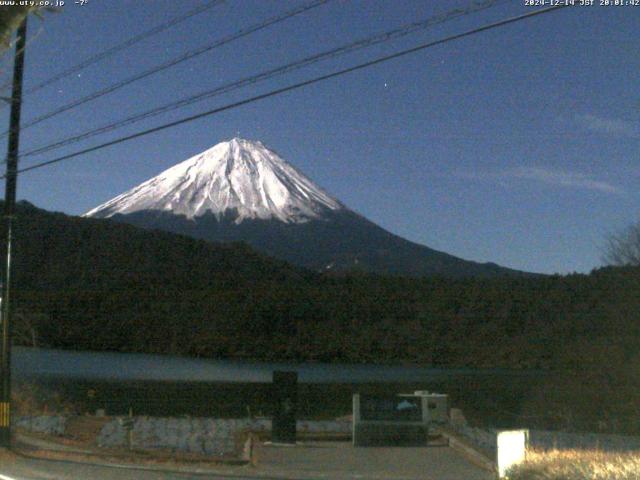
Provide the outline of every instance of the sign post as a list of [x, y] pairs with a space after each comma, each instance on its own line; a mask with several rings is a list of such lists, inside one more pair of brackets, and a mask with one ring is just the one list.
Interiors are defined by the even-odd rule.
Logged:
[[272, 425], [272, 442], [277, 443], [292, 444], [296, 443], [297, 390], [297, 383], [298, 377], [297, 372], [291, 371], [273, 371], [273, 393], [274, 409]]

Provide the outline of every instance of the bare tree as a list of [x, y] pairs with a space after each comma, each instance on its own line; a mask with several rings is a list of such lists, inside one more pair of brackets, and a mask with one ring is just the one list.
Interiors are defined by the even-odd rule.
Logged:
[[38, 335], [38, 325], [46, 324], [49, 320], [49, 317], [45, 314], [25, 311], [17, 308], [14, 316], [15, 322], [13, 334], [13, 339], [16, 344], [25, 346], [36, 347], [40, 346]]
[[603, 260], [607, 265], [626, 266], [640, 266], [640, 221], [628, 227], [617, 233], [609, 235], [604, 248]]

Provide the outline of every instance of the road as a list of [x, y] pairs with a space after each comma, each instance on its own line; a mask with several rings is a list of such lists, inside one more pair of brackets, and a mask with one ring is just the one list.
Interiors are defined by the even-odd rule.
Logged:
[[436, 446], [424, 448], [354, 448], [348, 442], [315, 442], [294, 447], [277, 447], [263, 446], [258, 449], [258, 467], [242, 466], [221, 466], [214, 471], [196, 470], [193, 466], [181, 471], [151, 470], [126, 466], [111, 466], [32, 458], [11, 454], [0, 455], [0, 480], [75, 480], [79, 479], [106, 480], [166, 480], [209, 479], [213, 480], [286, 479], [305, 479], [343, 480], [354, 479], [387, 480], [487, 480], [495, 478], [492, 474], [473, 465], [451, 448], [444, 446]]
[[201, 480], [205, 479], [218, 480], [248, 480], [256, 478], [249, 476], [242, 476], [237, 474], [230, 476], [209, 474], [205, 475], [200, 474], [153, 471], [126, 467], [120, 468], [68, 462], [15, 457], [10, 461], [3, 460], [0, 464], [0, 480], [136, 480]]

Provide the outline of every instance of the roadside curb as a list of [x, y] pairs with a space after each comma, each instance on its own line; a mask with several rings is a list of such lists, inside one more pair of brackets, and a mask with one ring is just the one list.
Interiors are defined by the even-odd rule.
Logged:
[[[254, 472], [248, 471], [236, 472], [224, 469], [251, 468], [251, 461], [243, 459], [226, 459], [218, 461], [219, 469], [214, 466], [210, 468], [192, 465], [187, 463], [181, 464], [174, 463], [170, 465], [154, 464], [148, 464], [144, 462], [154, 459], [139, 458], [140, 464], [134, 464], [118, 459], [117, 453], [105, 452], [82, 449], [37, 438], [32, 438], [27, 435], [19, 433], [15, 435], [16, 446], [9, 450], [16, 455], [30, 459], [95, 466], [100, 467], [194, 475], [218, 475], [223, 477], [234, 478], [278, 479], [282, 477], [271, 477], [264, 475], [258, 475]], [[132, 454], [128, 459], [136, 458]]]
[[495, 460], [491, 459], [490, 456], [453, 431], [445, 427], [439, 427], [438, 432], [448, 440], [449, 446], [463, 455], [470, 461], [476, 465], [484, 469], [493, 473], [497, 473], [497, 466]]
[[415, 480], [422, 477], [415, 476], [378, 474], [366, 474], [357, 471], [327, 472], [313, 469], [301, 471], [279, 470], [270, 466], [264, 467], [253, 467], [249, 463], [234, 465], [220, 465], [219, 469], [212, 465], [210, 469], [203, 466], [180, 465], [176, 464], [166, 465], [129, 464], [119, 462], [115, 459], [111, 461], [101, 458], [72, 454], [68, 452], [40, 450], [41, 455], [36, 451], [16, 449], [11, 450], [16, 456], [26, 459], [47, 462], [54, 462], [63, 464], [76, 465], [155, 473], [162, 475], [188, 476], [209, 478], [213, 476], [221, 480], [315, 480], [321, 479], [328, 480], [361, 480], [365, 478], [372, 480]]
[[[256, 480], [315, 480], [322, 478], [329, 480], [346, 480], [351, 479], [355, 480], [364, 478], [361, 474], [354, 473], [346, 476], [342, 473], [332, 476], [322, 472], [307, 472], [303, 475], [286, 472], [278, 472], [268, 471], [262, 472], [249, 470], [250, 465], [237, 466], [243, 470], [230, 471], [221, 469], [211, 469], [180, 467], [164, 468], [159, 466], [141, 465], [132, 465], [98, 461], [79, 460], [66, 458], [55, 458], [35, 455], [12, 449], [11, 452], [20, 457], [28, 459], [79, 465], [137, 471], [143, 471], [168, 474], [184, 475], [208, 477], [214, 475], [220, 480], [229, 479]], [[367, 477], [373, 480], [383, 480], [389, 477]]]
[[[248, 471], [236, 472], [210, 468], [212, 469], [198, 467], [194, 468], [179, 466], [166, 467], [151, 465], [134, 465], [123, 463], [110, 462], [102, 459], [96, 460], [90, 458], [82, 459], [64, 458], [38, 455], [32, 452], [26, 452], [19, 449], [11, 449], [12, 453], [23, 458], [51, 462], [65, 463], [126, 470], [155, 472], [162, 473], [201, 476], [208, 476], [215, 475], [222, 478], [235, 478], [265, 480], [307, 480], [300, 477], [294, 477], [276, 476]], [[246, 464], [238, 464], [237, 467], [243, 468], [247, 466]], [[66, 453], [58, 451], [57, 453]]]
[[[220, 461], [219, 468], [212, 466], [211, 468], [186, 464], [159, 465], [122, 463], [115, 458], [111, 461], [104, 457], [109, 457], [109, 452], [105, 453], [79, 449], [49, 441], [31, 438], [27, 435], [20, 434], [16, 436], [17, 444], [21, 443], [27, 448], [15, 447], [9, 451], [17, 456], [27, 459], [116, 469], [184, 475], [203, 476], [210, 476], [214, 475], [222, 479], [233, 479], [238, 478], [249, 480], [313, 480], [324, 476], [319, 472], [300, 475], [287, 472], [262, 471], [249, 460], [241, 459]], [[141, 462], [147, 460], [142, 457]]]
[[[25, 460], [30, 460], [41, 469], [47, 469], [47, 462], [71, 465], [112, 469], [117, 477], [117, 470], [133, 472], [137, 471], [154, 473], [162, 477], [181, 476], [192, 476], [196, 478], [212, 477], [231, 480], [317, 480], [321, 478], [325, 480], [360, 480], [364, 478], [372, 480], [414, 480], [425, 477], [414, 472], [409, 473], [397, 471], [362, 471], [356, 464], [346, 470], [326, 471], [322, 465], [317, 463], [309, 468], [290, 468], [270, 462], [256, 465], [246, 458], [226, 459], [184, 458], [160, 455], [148, 456], [144, 452], [100, 451], [82, 449], [82, 445], [71, 445], [50, 440], [33, 438], [35, 444], [17, 441], [11, 452]], [[443, 434], [452, 448], [460, 454], [449, 458], [457, 458], [456, 462], [466, 463], [470, 466], [474, 464], [483, 470], [487, 470], [487, 462], [478, 463], [472, 453], [455, 448], [465, 444]], [[275, 447], [261, 444], [257, 445], [257, 450], [252, 456], [253, 446], [249, 441], [249, 458], [259, 461], [263, 453], [262, 448]], [[133, 473], [133, 476], [142, 475]]]

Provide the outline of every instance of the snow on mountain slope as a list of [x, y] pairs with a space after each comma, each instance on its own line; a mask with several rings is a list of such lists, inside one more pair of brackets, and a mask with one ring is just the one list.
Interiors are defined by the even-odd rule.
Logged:
[[241, 223], [245, 219], [276, 219], [286, 223], [302, 223], [322, 216], [323, 211], [344, 209], [341, 203], [327, 194], [309, 179], [260, 142], [235, 138], [229, 141], [220, 143], [206, 151], [170, 168], [158, 175], [84, 214], [84, 216], [109, 217], [118, 214], [129, 214], [145, 210], [166, 211], [192, 219], [210, 212], [219, 218], [229, 211], [237, 211], [236, 223]]

